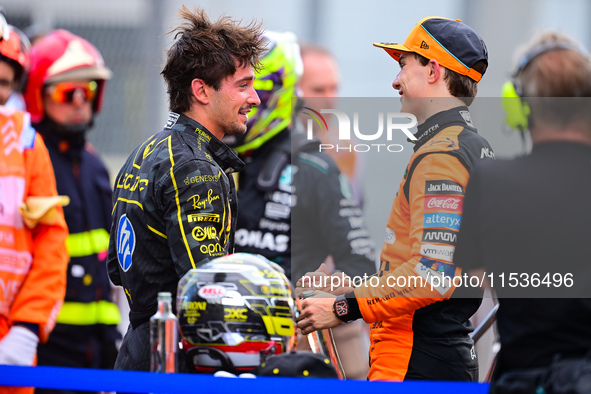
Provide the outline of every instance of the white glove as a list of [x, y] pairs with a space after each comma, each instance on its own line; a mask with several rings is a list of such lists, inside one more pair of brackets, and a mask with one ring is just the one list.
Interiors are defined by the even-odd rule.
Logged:
[[0, 341], [0, 364], [17, 365], [32, 366], [37, 352], [37, 346], [39, 339], [37, 335], [27, 328], [20, 326], [13, 326], [10, 330]]
[[232, 378], [236, 378], [238, 377], [234, 374], [230, 373], [226, 371], [216, 371], [213, 376], [216, 377]]

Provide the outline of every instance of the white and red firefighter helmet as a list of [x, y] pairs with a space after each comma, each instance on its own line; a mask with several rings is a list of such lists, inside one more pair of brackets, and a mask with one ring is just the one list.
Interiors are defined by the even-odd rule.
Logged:
[[105, 81], [110, 78], [111, 72], [105, 65], [100, 52], [88, 41], [66, 30], [60, 29], [50, 33], [33, 46], [30, 55], [30, 69], [26, 88], [24, 96], [28, 111], [31, 115], [32, 122], [37, 123], [41, 121], [44, 115], [43, 100], [43, 87], [49, 84], [80, 80], [96, 80], [98, 85], [98, 92], [93, 104], [94, 115], [100, 111], [102, 104]]

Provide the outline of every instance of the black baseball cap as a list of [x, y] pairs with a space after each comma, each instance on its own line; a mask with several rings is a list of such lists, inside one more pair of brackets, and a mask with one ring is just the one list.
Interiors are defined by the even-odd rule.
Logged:
[[339, 378], [333, 364], [327, 357], [307, 351], [293, 351], [289, 353], [285, 353], [268, 357], [260, 366], [257, 371], [256, 376], [262, 376], [295, 377], [320, 378]]

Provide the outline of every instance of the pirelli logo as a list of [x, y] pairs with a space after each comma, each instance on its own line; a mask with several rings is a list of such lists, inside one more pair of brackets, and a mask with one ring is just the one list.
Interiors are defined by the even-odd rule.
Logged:
[[189, 223], [196, 222], [212, 222], [219, 223], [220, 221], [220, 216], [219, 214], [207, 213], [200, 213], [196, 214], [193, 214], [187, 215], [188, 221]]

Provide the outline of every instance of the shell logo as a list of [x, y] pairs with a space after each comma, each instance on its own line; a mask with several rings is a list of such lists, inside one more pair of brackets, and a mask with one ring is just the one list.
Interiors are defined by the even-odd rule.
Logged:
[[208, 285], [201, 287], [198, 292], [198, 294], [201, 298], [206, 299], [213, 299], [225, 297], [226, 291], [225, 287], [217, 285]]

